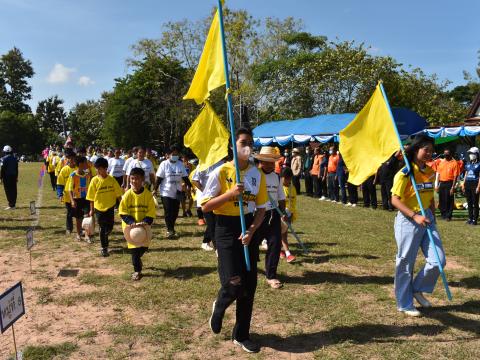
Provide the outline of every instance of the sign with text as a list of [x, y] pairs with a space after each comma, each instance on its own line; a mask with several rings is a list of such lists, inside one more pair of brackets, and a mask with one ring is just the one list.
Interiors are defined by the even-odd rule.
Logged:
[[36, 213], [36, 205], [35, 201], [31, 201], [30, 204], [30, 211], [31, 215], [35, 215]]
[[30, 228], [26, 233], [26, 238], [27, 250], [31, 250], [35, 243], [34, 241], [33, 234], [34, 231], [33, 228]]
[[0, 295], [0, 327], [1, 333], [5, 332], [8, 328], [16, 322], [19, 318], [25, 314], [24, 300], [23, 295], [23, 290], [21, 282], [19, 282], [11, 288], [6, 291]]

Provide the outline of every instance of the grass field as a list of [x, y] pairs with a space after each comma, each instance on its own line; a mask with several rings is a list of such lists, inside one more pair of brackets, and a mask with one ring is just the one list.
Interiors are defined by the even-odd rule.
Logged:
[[[0, 210], [0, 292], [21, 280], [24, 284], [26, 315], [15, 324], [18, 346], [24, 354], [24, 359], [218, 359], [222, 358], [279, 359], [480, 359], [480, 228], [464, 225], [464, 213], [458, 212], [451, 223], [440, 222], [439, 227], [447, 254], [447, 273], [454, 300], [448, 303], [440, 281], [431, 299], [435, 306], [420, 318], [408, 318], [397, 313], [393, 293], [393, 273], [396, 248], [393, 236], [393, 213], [360, 208], [350, 208], [299, 196], [299, 220], [293, 225], [312, 252], [305, 256], [293, 245], [298, 261], [292, 265], [282, 261], [279, 270], [284, 286], [282, 290], [273, 290], [266, 285], [263, 270], [260, 271], [252, 324], [252, 337], [264, 346], [259, 354], [247, 355], [229, 341], [235, 306], [229, 308], [221, 335], [212, 334], [207, 323], [218, 288], [215, 254], [200, 250], [202, 229], [194, 219], [179, 219], [178, 233], [182, 236], [177, 240], [166, 240], [161, 208], [154, 227], [155, 239], [149, 252], [144, 257], [144, 278], [137, 283], [130, 280], [132, 269], [118, 223], [111, 239], [112, 256], [100, 258], [98, 238], [94, 244], [80, 243], [65, 235], [64, 212], [46, 178], [42, 187], [38, 226], [35, 232], [36, 245], [33, 249], [33, 272], [29, 271], [29, 258], [25, 246], [25, 232], [36, 219], [29, 214], [28, 202], [39, 199], [37, 183], [40, 163], [21, 164], [18, 210], [10, 212]], [[11, 329], [0, 336], [0, 360], [14, 353]], [[60, 269], [79, 269], [77, 277], [57, 277]], [[2, 209], [6, 203], [2, 188], [0, 203]], [[264, 269], [262, 253], [260, 269]]]

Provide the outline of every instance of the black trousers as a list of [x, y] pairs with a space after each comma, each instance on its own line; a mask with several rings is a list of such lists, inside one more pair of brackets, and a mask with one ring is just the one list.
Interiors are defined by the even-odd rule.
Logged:
[[362, 185], [363, 198], [364, 202], [364, 207], [370, 207], [370, 206], [374, 209], [376, 209], [378, 204], [377, 205], [377, 200], [376, 187], [374, 183], [374, 176], [372, 176], [366, 180]]
[[465, 194], [467, 199], [468, 207], [469, 220], [476, 222], [478, 221], [479, 211], [479, 194], [476, 193], [476, 189], [478, 185], [478, 181], [465, 181]]
[[197, 207], [196, 210], [198, 219], [201, 220], [199, 219], [204, 219], [204, 214], [201, 208], [202, 207]]
[[131, 251], [132, 263], [134, 270], [134, 272], [141, 272], [142, 270], [143, 265], [141, 259], [141, 258], [148, 249], [148, 247], [137, 247], [139, 248], [134, 248], [130, 249]]
[[384, 179], [381, 184], [381, 186], [382, 206], [384, 210], [394, 210], [394, 208], [391, 203], [391, 190], [393, 186], [393, 178], [391, 179]]
[[306, 192], [308, 196], [313, 196], [314, 192], [313, 182], [313, 178], [311, 174], [307, 171], [305, 173], [304, 181], [305, 179], [305, 184]]
[[296, 190], [297, 194], [297, 195], [301, 193], [300, 182], [301, 176], [299, 175], [295, 176], [295, 174], [292, 179], [292, 182]]
[[277, 270], [280, 257], [280, 253], [282, 245], [281, 238], [281, 222], [280, 215], [274, 210], [266, 211], [265, 217], [261, 225], [256, 232], [259, 239], [260, 240], [266, 239], [268, 247], [265, 259], [265, 270], [267, 279], [277, 279]]
[[344, 176], [339, 176], [338, 178], [339, 188], [340, 186], [341, 202], [344, 204], [348, 203], [347, 202], [347, 198], [346, 181], [346, 177]]
[[50, 172], [49, 174], [52, 188], [55, 192], [56, 190], [56, 185], [57, 177], [55, 176], [55, 172]]
[[320, 197], [322, 196], [322, 188], [321, 179], [316, 175], [311, 175], [312, 179], [313, 185], [314, 196], [319, 198]]
[[123, 176], [118, 176], [120, 177], [114, 177], [117, 182], [120, 186], [121, 187], [123, 183]]
[[446, 182], [441, 181], [439, 185], [439, 206], [442, 219], [450, 219], [452, 218], [454, 203], [454, 195], [450, 195], [450, 191], [453, 185], [453, 181], [444, 181]]
[[114, 223], [114, 206], [104, 212], [95, 209], [95, 213], [96, 219], [100, 229], [99, 233], [100, 237], [101, 247], [105, 249], [109, 247], [109, 242], [108, 237], [113, 229]]
[[66, 230], [69, 230], [67, 231], [72, 232], [73, 230], [73, 224], [74, 210], [71, 205], [71, 203], [65, 203], [66, 209]]
[[4, 188], [9, 207], [14, 207], [16, 206], [17, 194], [17, 177], [13, 176], [7, 176], [2, 179], [3, 180]]
[[205, 212], [207, 213], [203, 213], [203, 217], [206, 223], [206, 228], [204, 233], [203, 242], [204, 243], [214, 242], [213, 243], [215, 247], [215, 214], [212, 212]]
[[347, 185], [349, 201], [352, 204], [357, 204], [358, 202], [358, 187], [348, 182], [347, 181]]
[[173, 232], [175, 231], [175, 224], [178, 217], [180, 203], [175, 197], [175, 199], [168, 197], [164, 197], [162, 196], [161, 198], [164, 210], [164, 214], [166, 226], [168, 231]]
[[328, 197], [333, 201], [338, 201], [339, 199], [339, 188], [338, 181], [334, 178], [336, 178], [336, 173], [328, 173], [327, 177]]
[[[259, 250], [259, 244], [258, 237], [255, 235], [248, 247], [251, 267], [251, 271], [247, 271], [244, 256], [244, 247], [238, 239], [241, 234], [241, 225], [239, 216], [230, 216], [216, 215], [216, 219], [215, 236], [218, 254], [218, 271], [221, 285], [216, 302], [215, 310], [224, 313], [227, 308], [236, 300], [236, 320], [232, 335], [232, 337], [238, 341], [243, 341], [249, 338], [251, 319], [252, 315], [254, 298], [257, 284], [257, 262]], [[249, 214], [245, 216], [247, 229], [253, 221], [253, 215]]]

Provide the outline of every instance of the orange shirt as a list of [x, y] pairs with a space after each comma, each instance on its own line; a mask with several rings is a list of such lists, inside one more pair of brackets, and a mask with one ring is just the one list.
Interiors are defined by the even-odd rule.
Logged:
[[311, 175], [318, 176], [320, 171], [320, 164], [322, 160], [323, 156], [324, 155], [315, 155], [314, 158], [313, 164], [310, 173]]
[[284, 164], [285, 157], [282, 156], [280, 159], [275, 162], [275, 174], [276, 172], [279, 176], [280, 175], [282, 168], [283, 162]]
[[328, 173], [335, 173], [337, 169], [337, 165], [339, 160], [339, 155], [337, 154], [330, 156], [328, 162], [328, 168], [327, 166]]
[[439, 181], [452, 181], [460, 174], [458, 162], [454, 159], [453, 159], [449, 161], [445, 159], [443, 159], [436, 165], [436, 170], [439, 174]]
[[460, 174], [464, 172], [464, 161], [462, 160], [458, 160], [459, 171], [459, 175]]

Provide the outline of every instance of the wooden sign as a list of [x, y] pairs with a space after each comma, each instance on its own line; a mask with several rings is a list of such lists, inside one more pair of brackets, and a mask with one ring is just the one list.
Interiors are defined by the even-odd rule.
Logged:
[[30, 211], [31, 215], [35, 215], [36, 213], [36, 205], [35, 201], [31, 201], [30, 204]]
[[17, 320], [25, 314], [24, 300], [23, 295], [23, 290], [21, 282], [19, 282], [11, 288], [6, 291], [0, 295], [0, 327], [1, 333], [5, 332], [8, 328], [14, 324]]

